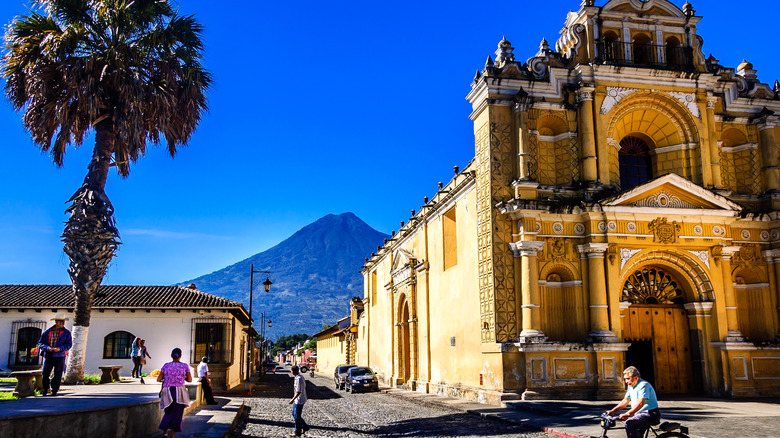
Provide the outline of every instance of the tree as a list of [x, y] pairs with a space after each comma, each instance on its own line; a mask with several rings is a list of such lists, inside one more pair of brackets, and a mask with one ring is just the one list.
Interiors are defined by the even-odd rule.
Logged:
[[62, 236], [75, 298], [73, 337], [73, 348], [69, 357], [65, 382], [82, 380], [92, 301], [121, 242], [114, 220], [114, 209], [104, 190], [110, 166], [115, 166], [120, 176], [128, 177], [131, 164], [146, 153], [147, 142], [157, 144], [163, 139], [171, 156], [190, 138], [207, 107], [205, 93], [211, 82], [210, 74], [202, 67], [202, 26], [191, 16], [180, 16], [166, 0], [34, 0], [29, 14], [15, 18], [5, 32], [5, 53], [0, 64], [0, 71], [5, 80], [6, 96], [17, 111], [23, 111], [22, 121], [37, 146], [50, 153], [56, 165], [61, 166], [67, 146], [81, 146], [86, 135], [94, 132], [94, 150], [83, 184], [69, 200], [68, 219]]

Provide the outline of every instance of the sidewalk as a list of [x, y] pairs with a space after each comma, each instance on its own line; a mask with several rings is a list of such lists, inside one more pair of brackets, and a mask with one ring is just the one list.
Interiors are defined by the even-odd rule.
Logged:
[[[459, 399], [392, 388], [381, 390], [390, 395], [409, 399], [475, 415], [487, 416], [565, 437], [578, 438], [600, 437], [601, 430], [595, 417], [614, 406], [616, 402], [569, 400], [563, 401], [526, 401], [508, 402], [505, 408], [470, 402]], [[662, 421], [675, 421], [689, 427], [691, 438], [760, 438], [780, 435], [780, 399], [751, 401], [696, 398], [659, 401], [659, 406], [662, 412]], [[625, 436], [624, 430], [614, 430], [608, 435], [619, 438]]]
[[[136, 380], [130, 381], [126, 380], [109, 384], [91, 385], [63, 385], [56, 397], [47, 397], [37, 396], [16, 400], [0, 402], [0, 422], [15, 419], [24, 423], [25, 427], [40, 423], [41, 419], [50, 419], [54, 416], [65, 416], [76, 413], [73, 421], [86, 424], [81, 425], [88, 436], [95, 428], [94, 421], [115, 421], [107, 412], [126, 407], [149, 406], [149, 413], [159, 413], [159, 392], [162, 385], [154, 381], [143, 385]], [[242, 412], [244, 405], [241, 397], [234, 398], [221, 396], [216, 396], [219, 405], [202, 405], [184, 417], [182, 437], [224, 438], [231, 432]], [[116, 434], [134, 436], [145, 436], [128, 429], [123, 429]], [[11, 430], [0, 430], [0, 437], [15, 435]], [[145, 414], [142, 418], [151, 421], [159, 422], [159, 417], [152, 418]], [[160, 437], [162, 433], [154, 433], [151, 437]], [[150, 428], [156, 429], [156, 423]]]

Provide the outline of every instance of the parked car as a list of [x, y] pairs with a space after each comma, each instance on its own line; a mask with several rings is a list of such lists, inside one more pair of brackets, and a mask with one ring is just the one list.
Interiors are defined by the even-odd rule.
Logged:
[[274, 372], [275, 369], [279, 364], [275, 362], [268, 362], [264, 364], [264, 370], [267, 374], [268, 373]]
[[344, 389], [346, 386], [346, 381], [347, 371], [351, 368], [355, 367], [358, 365], [350, 364], [343, 364], [336, 367], [334, 373], [334, 381], [336, 389]]
[[378, 379], [375, 373], [368, 367], [353, 367], [348, 370], [346, 377], [346, 392], [356, 392], [359, 390], [372, 390], [379, 391]]

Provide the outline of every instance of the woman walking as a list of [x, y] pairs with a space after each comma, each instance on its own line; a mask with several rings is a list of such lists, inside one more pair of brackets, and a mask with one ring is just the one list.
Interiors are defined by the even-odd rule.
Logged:
[[[182, 420], [184, 409], [190, 406], [190, 402], [188, 393], [185, 387], [185, 382], [192, 382], [192, 377], [189, 365], [180, 362], [182, 352], [180, 348], [174, 348], [171, 353], [172, 361], [164, 364], [157, 379], [158, 382], [163, 382], [161, 394], [160, 408], [166, 411], [158, 428], [163, 431], [163, 437], [174, 438], [175, 432], [181, 432]], [[170, 429], [170, 435], [167, 433]]]
[[140, 361], [141, 358], [140, 353], [140, 343], [141, 339], [137, 337], [133, 341], [131, 345], [131, 358], [133, 363], [133, 367], [131, 373], [132, 378], [140, 377], [139, 373]]
[[142, 368], [146, 363], [146, 358], [152, 359], [151, 358], [145, 345], [145, 340], [141, 339], [139, 343], [139, 354], [140, 358], [138, 366], [137, 374], [140, 379], [140, 383], [143, 384], [145, 383], [143, 377]]

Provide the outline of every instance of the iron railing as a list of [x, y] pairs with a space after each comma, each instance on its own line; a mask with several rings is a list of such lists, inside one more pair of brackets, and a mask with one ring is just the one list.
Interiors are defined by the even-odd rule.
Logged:
[[605, 41], [598, 43], [599, 55], [599, 61], [610, 64], [641, 66], [650, 66], [658, 68], [681, 70], [693, 69], [693, 51], [691, 47], [673, 46], [665, 46], [646, 44], [638, 44], [615, 41]]

